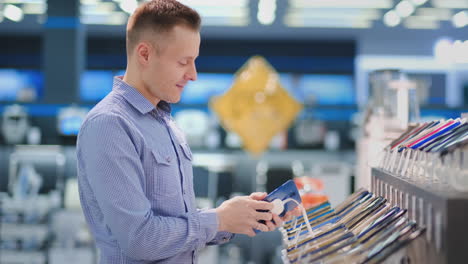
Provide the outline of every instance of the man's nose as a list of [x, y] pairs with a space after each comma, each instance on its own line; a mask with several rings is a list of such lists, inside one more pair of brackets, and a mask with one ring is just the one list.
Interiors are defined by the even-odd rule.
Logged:
[[197, 72], [195, 63], [192, 63], [192, 65], [186, 75], [186, 78], [189, 80], [193, 81], [197, 80]]

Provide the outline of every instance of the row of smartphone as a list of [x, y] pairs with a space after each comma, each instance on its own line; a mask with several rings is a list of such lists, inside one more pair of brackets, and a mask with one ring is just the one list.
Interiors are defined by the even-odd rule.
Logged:
[[[328, 201], [307, 210], [307, 219], [300, 216], [284, 224], [280, 230], [283, 236], [284, 248], [282, 252], [283, 263], [293, 264], [300, 263], [380, 263], [402, 249], [408, 246], [425, 233], [425, 228], [419, 227], [414, 221], [410, 221], [406, 216], [406, 209], [391, 206], [385, 198], [377, 196], [364, 189], [360, 189], [333, 209]], [[310, 224], [312, 233], [307, 229], [306, 221]], [[424, 261], [415, 259], [411, 261]]]
[[462, 118], [433, 121], [410, 126], [403, 134], [388, 145], [384, 150], [380, 164], [380, 168], [401, 177], [423, 184], [434, 186], [434, 184], [439, 184], [443, 186], [448, 186], [459, 191], [468, 191], [468, 124], [466, 119]]

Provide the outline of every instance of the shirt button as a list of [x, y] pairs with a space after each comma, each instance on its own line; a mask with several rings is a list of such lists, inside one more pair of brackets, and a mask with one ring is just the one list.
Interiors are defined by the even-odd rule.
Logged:
[[167, 163], [171, 162], [171, 157], [169, 156], [166, 157], [166, 162], [169, 162]]

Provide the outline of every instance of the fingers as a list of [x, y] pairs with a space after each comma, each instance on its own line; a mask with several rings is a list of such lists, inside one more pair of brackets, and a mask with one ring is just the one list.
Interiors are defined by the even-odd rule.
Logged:
[[268, 231], [274, 231], [276, 228], [275, 223], [274, 225], [272, 221], [267, 221], [266, 224], [268, 228]]
[[254, 232], [249, 229], [255, 229], [264, 232], [274, 231], [277, 228], [283, 225], [283, 221], [278, 215], [269, 213], [260, 213], [257, 215], [260, 215], [265, 218], [270, 217], [270, 219], [265, 219], [257, 218], [260, 220], [265, 220], [265, 224], [255, 221], [250, 221], [249, 224], [250, 228], [245, 232], [245, 234], [251, 237], [256, 236], [255, 232]]
[[256, 220], [260, 220], [271, 221], [272, 219], [272, 214], [268, 212], [259, 212], [255, 211], [254, 216], [254, 217]]
[[273, 231], [277, 228], [282, 226], [283, 225], [283, 221], [278, 215], [274, 214], [272, 214], [272, 221], [266, 221], [266, 226], [268, 227], [268, 231]]
[[278, 216], [278, 215], [274, 214], [272, 215], [273, 219], [274, 223], [275, 221], [275, 228], [281, 227], [282, 226], [284, 221]]
[[249, 201], [250, 208], [251, 207], [256, 210], [266, 210], [268, 211], [273, 209], [273, 204], [272, 204], [268, 202], [262, 201], [258, 201], [253, 200]]
[[256, 229], [259, 230], [263, 232], [268, 232], [269, 230], [268, 226], [264, 224], [258, 223], [260, 224], [258, 224]]
[[248, 235], [249, 237], [253, 237], [257, 234], [252, 230], [254, 229], [251, 229], [244, 234]]
[[266, 225], [256, 221], [251, 221], [253, 222], [249, 222], [250, 228], [248, 229], [256, 229], [263, 232], [267, 232], [269, 230], [267, 226]]
[[251, 194], [250, 195], [249, 197], [255, 200], [263, 200], [267, 195], [267, 193], [263, 192], [255, 192]]

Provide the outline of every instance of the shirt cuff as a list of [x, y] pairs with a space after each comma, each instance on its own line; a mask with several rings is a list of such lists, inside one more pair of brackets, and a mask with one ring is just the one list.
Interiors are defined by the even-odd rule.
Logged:
[[217, 233], [218, 227], [218, 218], [215, 209], [210, 209], [208, 210], [203, 210], [198, 212], [199, 216], [200, 230], [203, 241], [202, 241], [204, 245], [214, 239]]
[[229, 232], [224, 232], [224, 231], [222, 232], [218, 232], [213, 240], [212, 240], [207, 243], [207, 245], [218, 245], [226, 243], [231, 240], [234, 236], [234, 234]]

